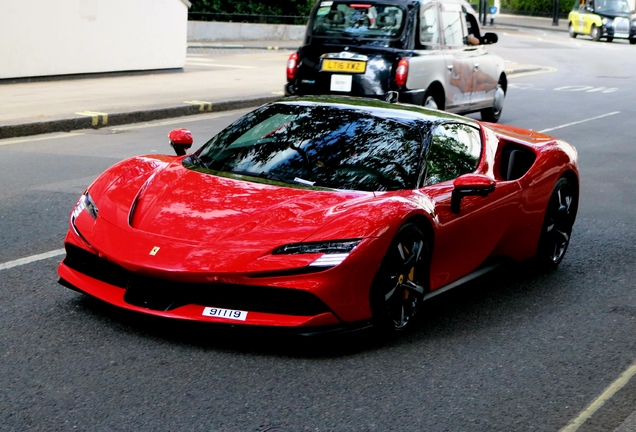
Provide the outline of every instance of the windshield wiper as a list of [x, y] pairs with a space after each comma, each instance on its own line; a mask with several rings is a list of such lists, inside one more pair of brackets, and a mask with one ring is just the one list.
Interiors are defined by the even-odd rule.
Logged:
[[270, 180], [273, 180], [288, 184], [293, 184], [298, 183], [292, 180], [275, 174], [263, 172], [260, 173], [247, 171], [232, 170], [231, 173], [240, 175], [244, 175], [258, 178], [262, 178]]

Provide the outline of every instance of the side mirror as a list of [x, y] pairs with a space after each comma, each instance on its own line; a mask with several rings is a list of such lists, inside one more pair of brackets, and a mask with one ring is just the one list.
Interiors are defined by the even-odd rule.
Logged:
[[486, 32], [481, 39], [481, 43], [484, 44], [493, 44], [497, 42], [498, 42], [498, 35], [495, 33], [490, 32]]
[[189, 130], [184, 128], [171, 130], [168, 135], [170, 144], [175, 151], [177, 156], [181, 156], [185, 155], [187, 150], [192, 146], [193, 142], [192, 134]]
[[496, 182], [492, 179], [484, 175], [476, 174], [466, 174], [456, 178], [453, 184], [454, 186], [451, 197], [451, 211], [456, 214], [459, 214], [461, 205], [461, 200], [465, 197], [474, 195], [485, 197], [495, 190]]

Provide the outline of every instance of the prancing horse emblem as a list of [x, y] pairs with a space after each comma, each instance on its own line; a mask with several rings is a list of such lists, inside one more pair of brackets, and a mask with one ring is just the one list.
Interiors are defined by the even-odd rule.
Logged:
[[154, 247], [153, 247], [149, 254], [149, 255], [154, 256], [157, 254], [160, 249], [161, 248], [156, 246]]

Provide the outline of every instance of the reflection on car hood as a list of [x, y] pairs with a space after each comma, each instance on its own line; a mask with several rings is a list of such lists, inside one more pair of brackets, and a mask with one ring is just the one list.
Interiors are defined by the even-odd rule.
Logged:
[[332, 192], [280, 187], [205, 174], [185, 169], [179, 164], [174, 164], [148, 179], [142, 187], [135, 204], [131, 208], [131, 227], [144, 232], [196, 242], [219, 242], [230, 236], [234, 239], [247, 235], [255, 240], [254, 235], [297, 241], [301, 241], [342, 214], [336, 207], [352, 199], [369, 197], [373, 194], [357, 192]]

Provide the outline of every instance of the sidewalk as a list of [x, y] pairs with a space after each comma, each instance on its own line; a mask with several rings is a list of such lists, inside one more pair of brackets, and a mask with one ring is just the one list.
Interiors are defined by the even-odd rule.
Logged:
[[[285, 79], [285, 64], [290, 51], [300, 46], [302, 41], [243, 41], [205, 44], [193, 43], [189, 46], [186, 66], [182, 69], [166, 71], [103, 74], [74, 77], [37, 78], [27, 82], [0, 82], [0, 139], [47, 133], [117, 125], [211, 112], [258, 106], [281, 97]], [[565, 26], [557, 27], [551, 26], [551, 19], [505, 15], [497, 15], [493, 26], [485, 26], [484, 31], [518, 27], [565, 31]], [[538, 66], [514, 64], [508, 69], [509, 74], [538, 70]], [[224, 54], [222, 64], [206, 55], [211, 49]], [[247, 49], [251, 50], [249, 56], [241, 55]]]

